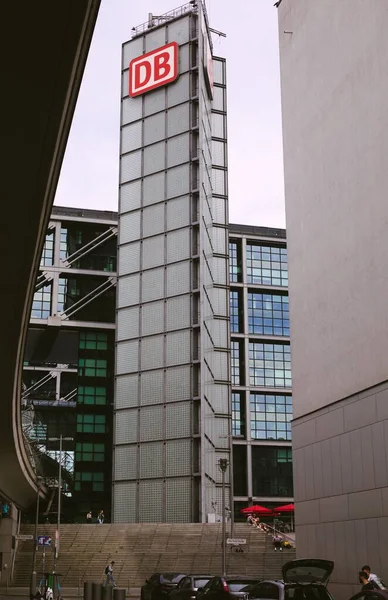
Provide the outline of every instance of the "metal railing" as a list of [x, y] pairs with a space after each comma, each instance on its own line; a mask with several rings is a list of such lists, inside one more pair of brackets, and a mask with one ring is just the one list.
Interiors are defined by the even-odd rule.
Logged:
[[159, 16], [154, 16], [150, 14], [148, 21], [136, 27], [132, 27], [132, 38], [144, 33], [145, 32], [164, 23], [189, 13], [192, 12], [197, 12], [197, 8], [196, 3], [190, 2], [163, 14]]

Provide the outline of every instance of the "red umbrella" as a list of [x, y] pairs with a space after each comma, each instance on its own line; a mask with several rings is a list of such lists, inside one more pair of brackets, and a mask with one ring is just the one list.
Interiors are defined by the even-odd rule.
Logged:
[[279, 507], [276, 507], [274, 510], [279, 513], [294, 512], [295, 508], [293, 503], [291, 503], [289, 504], [283, 505]]
[[253, 506], [249, 506], [245, 508], [241, 509], [240, 513], [245, 514], [252, 514], [252, 513], [260, 515], [272, 515], [272, 510], [267, 508], [260, 505], [255, 505]]

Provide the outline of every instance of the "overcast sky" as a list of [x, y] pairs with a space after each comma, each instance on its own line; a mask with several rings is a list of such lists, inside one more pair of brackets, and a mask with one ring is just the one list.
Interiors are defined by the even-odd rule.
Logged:
[[[278, 49], [277, 13], [273, 0], [206, 0], [211, 27], [227, 34], [227, 39], [213, 36], [214, 54], [227, 57], [229, 184], [230, 221], [236, 223], [281, 227], [285, 225], [284, 208], [279, 64]], [[180, 5], [179, 0], [145, 0], [141, 3], [130, 0], [102, 0], [101, 7], [80, 93], [60, 178], [55, 204], [60, 205], [111, 210], [117, 210], [118, 194], [118, 174], [121, 44], [131, 38], [131, 28], [146, 21], [150, 12], [158, 16]]]

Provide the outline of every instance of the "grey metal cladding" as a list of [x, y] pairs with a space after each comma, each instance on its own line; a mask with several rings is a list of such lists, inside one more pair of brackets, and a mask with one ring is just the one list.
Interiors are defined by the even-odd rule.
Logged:
[[167, 263], [170, 263], [184, 259], [190, 258], [190, 245], [191, 237], [189, 228], [185, 228], [170, 232], [167, 235]]
[[172, 198], [172, 197], [184, 195], [190, 192], [190, 166], [188, 163], [183, 165], [173, 168], [167, 171], [167, 197]]
[[226, 195], [226, 171], [216, 168], [212, 168], [212, 189], [214, 194], [219, 195]]
[[167, 147], [167, 166], [171, 167], [190, 161], [190, 133], [185, 133], [185, 134], [174, 137], [168, 140]]
[[117, 314], [117, 341], [135, 338], [139, 336], [139, 306], [133, 306], [120, 309]]
[[212, 136], [215, 137], [221, 138], [225, 138], [225, 116], [221, 114], [216, 113], [212, 113]]
[[[163, 445], [159, 442], [152, 442], [148, 443], [143, 443], [140, 447], [140, 478], [149, 478], [160, 477], [161, 473], [163, 473]], [[152, 494], [143, 499], [144, 504], [149, 503]], [[147, 483], [143, 481], [140, 485]], [[162, 486], [159, 491], [162, 492]], [[156, 491], [153, 488], [153, 493]], [[153, 483], [159, 483], [158, 481]]]
[[115, 444], [137, 443], [138, 418], [138, 411], [135, 407], [135, 409], [130, 409], [117, 412], [115, 416]]
[[[179, 440], [170, 440], [166, 442], [166, 476], [185, 476], [191, 475], [191, 439], [183, 439]], [[178, 456], [180, 460], [176, 460]]]
[[227, 245], [228, 233], [225, 227], [224, 228], [213, 226], [212, 231], [212, 241], [214, 253], [226, 255], [227, 253]]
[[[164, 407], [155, 405], [153, 406], [142, 406], [140, 410], [140, 442], [150, 442], [160, 440], [162, 440], [164, 436], [163, 426], [164, 416]], [[155, 475], [160, 477], [161, 473], [160, 471]]]
[[179, 73], [182, 74], [190, 69], [190, 47], [189, 43], [179, 47]]
[[152, 93], [144, 95], [144, 112], [145, 116], [148, 116], [157, 113], [166, 109], [166, 89], [164, 86], [159, 89], [153, 90]]
[[142, 303], [146, 302], [156, 300], [164, 297], [164, 289], [165, 271], [164, 267], [160, 268], [144, 271], [142, 275]]
[[167, 29], [168, 42], [170, 43], [174, 41], [181, 45], [189, 42], [190, 38], [190, 18], [189, 16], [186, 18], [177, 20], [177, 21], [168, 24]]
[[167, 230], [171, 230], [173, 229], [190, 225], [191, 221], [190, 212], [190, 196], [184, 196], [169, 200], [166, 207], [167, 211]]
[[142, 131], [143, 125], [142, 121], [138, 121], [128, 125], [123, 126], [121, 130], [121, 153], [123, 154], [142, 147]]
[[150, 175], [144, 178], [143, 183], [143, 205], [145, 206], [157, 203], [165, 199], [165, 172], [160, 172], [153, 175]]
[[140, 243], [141, 242], [137, 241], [132, 243], [120, 246], [118, 251], [119, 257], [119, 262], [118, 260], [119, 267], [119, 271], [120, 275], [130, 274], [136, 272], [140, 270]]
[[167, 479], [165, 484], [166, 496], [166, 521], [170, 523], [179, 521], [189, 523], [192, 521], [191, 507], [191, 503], [187, 501], [187, 498], [192, 498], [191, 479], [190, 477], [183, 478], [177, 478]]
[[[163, 497], [163, 480], [141, 480], [139, 483], [139, 523], [155, 523], [163, 521], [163, 508], [164, 504]], [[156, 445], [156, 443], [150, 453], [158, 453], [161, 445]], [[152, 497], [153, 499], [152, 505], [148, 500]]]
[[168, 331], [190, 327], [191, 323], [191, 315], [190, 311], [191, 307], [191, 295], [184, 295], [182, 296], [174, 297], [167, 300], [166, 305], [166, 323]]
[[161, 27], [147, 33], [145, 37], [145, 52], [147, 53], [153, 50], [157, 49], [166, 44], [166, 27]]
[[170, 137], [184, 132], [190, 130], [190, 105], [189, 101], [174, 107], [169, 110], [167, 116], [167, 133], [168, 137]]
[[119, 277], [117, 286], [118, 288], [118, 299], [117, 304], [118, 308], [134, 305], [139, 303], [140, 295], [140, 276], [137, 272], [137, 274], [131, 275], [124, 277], [123, 276]]
[[137, 96], [139, 97], [131, 98], [127, 97], [122, 100], [121, 113], [121, 124], [124, 125], [132, 122], [142, 118], [142, 103], [143, 101], [142, 96]]
[[190, 292], [191, 291], [190, 270], [190, 261], [185, 261], [178, 263], [174, 264], [167, 267], [167, 296], [172, 296]]
[[148, 237], [152, 235], [159, 234], [164, 232], [165, 225], [164, 223], [165, 207], [164, 203], [159, 203], [159, 204], [148, 206], [143, 209], [143, 225], [142, 229], [143, 237]]
[[128, 69], [124, 71], [123, 70], [121, 81], [121, 94], [122, 98], [128, 97], [129, 95], [129, 73]]
[[153, 268], [164, 264], [164, 249], [165, 239], [164, 235], [161, 235], [153, 237], [144, 239], [142, 245], [142, 254], [143, 252], [142, 263], [143, 269]]
[[120, 183], [124, 183], [141, 177], [142, 155], [141, 149], [139, 150], [123, 156], [122, 155], [120, 162]]
[[141, 204], [141, 179], [136, 181], [132, 182], [121, 185], [120, 189], [119, 198], [119, 212], [122, 213], [140, 208]]
[[185, 73], [180, 76], [176, 81], [168, 86], [167, 91], [167, 101], [168, 109], [172, 107], [183, 102], [187, 102], [190, 97], [190, 80], [189, 73]]
[[136, 521], [137, 493], [137, 482], [116, 482], [114, 488], [114, 494], [113, 498], [114, 506], [114, 519], [116, 523], [127, 523]]
[[166, 439], [179, 438], [187, 438], [191, 436], [191, 402], [181, 402], [173, 405], [169, 404], [166, 408]]
[[226, 165], [226, 144], [222, 141], [212, 140], [212, 162], [213, 166], [215, 165], [223, 167], [227, 166]]
[[115, 469], [114, 475], [116, 480], [121, 480], [136, 479], [137, 465], [137, 445], [128, 446], [119, 446], [115, 448], [115, 459], [114, 463]]
[[191, 397], [191, 369], [190, 365], [186, 365], [167, 369], [166, 374], [166, 391], [165, 402], [176, 402], [192, 398]]
[[213, 60], [213, 75], [214, 83], [225, 84], [225, 63], [224, 61], [216, 60], [217, 59]]
[[159, 404], [164, 402], [164, 388], [163, 384], [164, 378], [164, 370], [157, 370], [155, 371], [151, 371], [145, 372], [141, 374], [140, 382], [141, 392], [141, 405]]
[[164, 363], [164, 354], [163, 350], [164, 342], [164, 335], [157, 335], [155, 336], [147, 337], [142, 339], [141, 346], [141, 370], [146, 369], [155, 369], [163, 367]]
[[117, 342], [116, 359], [116, 371], [117, 375], [132, 373], [138, 371], [139, 365], [139, 340], [132, 340], [130, 341]]
[[144, 160], [144, 175], [148, 175], [165, 169], [166, 147], [166, 143], [163, 139], [163, 141], [152, 145], [147, 147], [145, 147], [143, 156]]
[[143, 54], [143, 48], [144, 38], [140, 37], [129, 42], [124, 44], [122, 50], [122, 69], [128, 69], [130, 63], [132, 59], [136, 58], [142, 54]]
[[120, 215], [119, 220], [119, 243], [120, 245], [140, 239], [140, 231], [141, 211], [139, 210], [128, 213]]
[[164, 300], [143, 304], [142, 309], [142, 336], [158, 334], [164, 332]]
[[222, 285], [226, 285], [227, 281], [227, 263], [225, 259], [217, 257], [213, 257], [213, 266], [212, 271], [214, 279], [214, 283]]
[[116, 377], [115, 400], [115, 409], [130, 408], [138, 407], [139, 385], [139, 378], [137, 373], [130, 375], [124, 375]]
[[166, 135], [166, 117], [165, 112], [161, 112], [148, 117], [144, 119], [144, 144], [146, 145], [154, 143], [161, 140], [165, 139]]
[[212, 203], [212, 214], [214, 223], [225, 224], [226, 222], [226, 205], [227, 201], [225, 199], [213, 197], [211, 201]]
[[214, 86], [213, 91], [213, 104], [212, 106], [213, 110], [225, 111], [225, 88], [221, 87]]
[[190, 346], [190, 338], [191, 334], [190, 330], [185, 330], [183, 331], [173, 332], [166, 336], [166, 366], [170, 366], [182, 364], [190, 362], [191, 357]]

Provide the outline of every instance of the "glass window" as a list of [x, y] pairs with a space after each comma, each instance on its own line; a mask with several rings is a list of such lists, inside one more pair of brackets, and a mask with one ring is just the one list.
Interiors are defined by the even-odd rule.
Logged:
[[292, 396], [279, 395], [259, 394], [251, 393], [250, 398], [251, 434], [252, 439], [283, 440], [291, 440], [292, 400]]
[[51, 309], [52, 287], [51, 283], [37, 290], [34, 295], [31, 313], [31, 318], [43, 319], [47, 319], [51, 314]]
[[243, 317], [241, 309], [241, 303], [240, 294], [238, 290], [230, 290], [230, 329], [232, 333], [239, 333], [243, 331]]
[[81, 332], [80, 337], [79, 348], [82, 349], [103, 350], [107, 350], [108, 346], [107, 339], [107, 334], [105, 333], [91, 331], [93, 332]]
[[252, 460], [253, 496], [268, 496], [293, 497], [292, 459], [292, 448], [282, 448], [263, 446], [252, 446]]
[[231, 241], [229, 244], [229, 266], [230, 282], [242, 282], [241, 252], [241, 242]]
[[80, 358], [78, 363], [79, 367], [79, 375], [87, 377], [107, 377], [107, 361], [103, 359], [87, 358]]
[[275, 344], [259, 343], [249, 342], [249, 361], [250, 385], [257, 387], [270, 387], [275, 388], [280, 387], [287, 388], [291, 387], [291, 362], [290, 345], [281, 343]]
[[289, 319], [289, 300], [288, 295], [282, 294], [271, 294], [248, 292], [248, 327], [249, 333], [268, 335], [290, 336]]
[[76, 471], [75, 476], [74, 491], [91, 491], [95, 492], [100, 491], [104, 491], [104, 473], [100, 472], [82, 472]]
[[85, 414], [77, 414], [77, 433], [97, 433], [104, 434], [106, 431], [106, 419], [105, 415]]
[[239, 392], [232, 392], [232, 435], [235, 437], [245, 437], [245, 425], [246, 421], [245, 416], [245, 406], [244, 395]]
[[248, 244], [246, 252], [247, 268], [247, 277], [248, 283], [267, 285], [271, 286], [288, 287], [288, 276], [287, 249], [283, 247], [268, 246]]
[[231, 380], [232, 386], [244, 385], [244, 364], [243, 355], [244, 357], [243, 341], [237, 340], [231, 340]]
[[48, 232], [46, 235], [45, 241], [41, 257], [40, 266], [50, 266], [54, 264], [54, 232]]
[[90, 461], [97, 462], [104, 462], [105, 448], [103, 443], [76, 442], [76, 447], [75, 460], [78, 462], [86, 462]]
[[78, 403], [82, 404], [93, 405], [107, 405], [107, 391], [105, 387], [101, 386], [78, 386]]
[[241, 445], [233, 444], [233, 474], [234, 496], [246, 496], [248, 492], [247, 487], [247, 446], [242, 444]]

